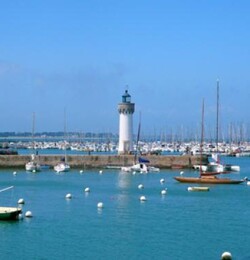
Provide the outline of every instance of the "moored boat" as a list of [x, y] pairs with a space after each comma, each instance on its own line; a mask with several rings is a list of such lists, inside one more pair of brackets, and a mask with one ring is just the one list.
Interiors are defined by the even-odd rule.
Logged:
[[194, 186], [192, 187], [188, 187], [187, 190], [190, 191], [208, 191], [211, 189], [208, 187], [204, 187], [206, 186], [202, 187], [198, 186]]
[[67, 163], [63, 161], [61, 162], [58, 163], [58, 164], [54, 166], [54, 170], [58, 173], [62, 172], [66, 172], [70, 171], [70, 165]]
[[[202, 166], [200, 166], [200, 168], [199, 177], [186, 177], [178, 176], [174, 177], [175, 179], [176, 180], [183, 183], [197, 183], [216, 184], [239, 184], [244, 182], [245, 181], [244, 179], [238, 180], [231, 179], [227, 178], [220, 178], [214, 175], [210, 174], [204, 174], [202, 171]], [[202, 112], [201, 131], [201, 140], [200, 147], [201, 155], [202, 157], [203, 148], [202, 150], [203, 145], [204, 133], [204, 101], [203, 99], [202, 108]]]
[[31, 160], [32, 161], [27, 162], [25, 165], [25, 167], [26, 171], [33, 172], [39, 172], [41, 169], [39, 162], [36, 160], [34, 155], [32, 155]]
[[22, 209], [18, 207], [0, 207], [0, 220], [17, 220], [19, 215], [20, 214], [22, 213]]
[[218, 184], [239, 184], [244, 182], [245, 181], [244, 179], [236, 180], [228, 178], [220, 178], [216, 176], [208, 176], [192, 177], [188, 177], [176, 176], [175, 179], [176, 180], [182, 183], [193, 183]]

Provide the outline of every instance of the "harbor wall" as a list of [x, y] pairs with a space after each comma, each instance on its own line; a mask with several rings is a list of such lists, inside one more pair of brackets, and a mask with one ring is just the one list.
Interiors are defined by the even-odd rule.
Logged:
[[[67, 160], [72, 168], [103, 168], [109, 166], [113, 167], [126, 166], [130, 166], [134, 164], [134, 155], [68, 155]], [[201, 160], [200, 156], [193, 156], [189, 155], [177, 156], [150, 155], [146, 157], [150, 161], [149, 165], [161, 168], [191, 168], [195, 164], [199, 165]], [[30, 159], [30, 155], [0, 155], [0, 168], [24, 168], [24, 166]], [[62, 155], [39, 155], [39, 163], [42, 165], [48, 165], [52, 167], [61, 160]], [[205, 156], [202, 158], [203, 164], [207, 164], [209, 159]]]

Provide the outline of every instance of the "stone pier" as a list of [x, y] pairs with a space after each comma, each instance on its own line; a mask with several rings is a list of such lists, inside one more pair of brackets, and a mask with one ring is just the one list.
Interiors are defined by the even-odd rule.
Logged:
[[[71, 167], [72, 168], [83, 168], [81, 167], [90, 168], [103, 168], [109, 166], [113, 167], [126, 166], [130, 166], [134, 164], [134, 155], [68, 155], [67, 160]], [[151, 162], [148, 164], [162, 169], [166, 168], [181, 168], [179, 169], [191, 168], [195, 164], [200, 164], [201, 156], [192, 156], [190, 155], [178, 156], [151, 155], [145, 157]], [[30, 160], [30, 155], [0, 155], [0, 168], [24, 168], [25, 164]], [[48, 165], [52, 167], [62, 159], [62, 155], [39, 155], [39, 161], [41, 165]], [[202, 164], [208, 164], [208, 158], [204, 156], [202, 159]]]

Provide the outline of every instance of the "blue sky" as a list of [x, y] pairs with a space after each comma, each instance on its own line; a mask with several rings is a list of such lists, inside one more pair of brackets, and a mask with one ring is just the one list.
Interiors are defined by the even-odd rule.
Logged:
[[249, 95], [250, 25], [250, 1], [201, 1], [135, 0], [115, 1], [79, 0], [69, 1], [63, 0], [13, 1], [1, 1], [0, 16], [0, 80], [1, 96], [0, 109], [1, 131], [31, 131], [32, 123], [32, 113], [36, 113], [36, 131], [62, 131], [64, 123], [64, 109], [66, 109], [68, 131], [95, 132], [109, 131], [117, 134], [119, 118], [116, 105], [121, 101], [121, 97], [127, 85], [136, 107], [134, 118], [134, 127], [136, 132], [140, 111], [142, 116], [142, 132], [149, 133], [181, 129], [195, 129], [200, 125], [202, 99], [205, 98], [205, 118], [208, 128], [214, 129], [216, 119], [216, 80], [220, 79], [220, 89], [221, 123], [225, 126], [232, 122], [236, 124], [249, 123], [248, 112], [250, 108]]

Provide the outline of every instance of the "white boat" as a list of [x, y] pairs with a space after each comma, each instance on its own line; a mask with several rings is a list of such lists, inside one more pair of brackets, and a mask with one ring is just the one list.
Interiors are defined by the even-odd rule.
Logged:
[[224, 170], [225, 171], [230, 171], [239, 172], [240, 170], [240, 166], [236, 165], [226, 164], [224, 166], [223, 164]]
[[56, 165], [54, 166], [54, 170], [58, 173], [62, 172], [66, 172], [70, 171], [70, 165], [63, 161], [61, 162], [60, 162]]
[[31, 157], [31, 161], [29, 161], [29, 162], [25, 164], [25, 167], [26, 171], [33, 172], [39, 172], [41, 169], [40, 165], [34, 154], [32, 154]]
[[147, 165], [144, 163], [140, 163], [136, 164], [132, 166], [131, 167], [131, 171], [133, 171], [143, 173], [148, 173], [148, 169], [149, 170]]
[[41, 169], [39, 164], [33, 161], [29, 161], [31, 162], [26, 163], [25, 167], [26, 171], [33, 172], [39, 172]]
[[198, 186], [194, 186], [192, 187], [188, 187], [187, 190], [190, 191], [209, 191], [209, 187], [204, 187], [206, 186], [202, 187]]
[[0, 220], [17, 220], [19, 215], [20, 214], [22, 213], [22, 209], [18, 207], [0, 207]]
[[[54, 166], [54, 169], [57, 173], [66, 172], [70, 171], [70, 166], [67, 162], [67, 152], [66, 154], [67, 149], [67, 145], [68, 145], [65, 139], [63, 143], [63, 148], [65, 152], [64, 156], [61, 161]], [[66, 110], [64, 110], [64, 139], [66, 136]]]
[[142, 173], [155, 172], [159, 172], [160, 170], [159, 168], [152, 166], [150, 166], [145, 163], [138, 163], [132, 166], [125, 167], [121, 167], [121, 170], [127, 172], [137, 172]]
[[[20, 214], [22, 213], [22, 209], [18, 207], [0, 207], [0, 220], [17, 220], [19, 215]], [[11, 186], [0, 190], [0, 193], [11, 189], [15, 186]]]
[[202, 165], [201, 168], [203, 172], [215, 172], [220, 173], [224, 171], [224, 169], [223, 165], [218, 162], [211, 162], [207, 165]]
[[39, 172], [41, 170], [39, 162], [39, 160], [38, 156], [35, 155], [36, 152], [35, 151], [34, 135], [35, 127], [35, 113], [33, 113], [33, 119], [32, 136], [32, 144], [33, 154], [31, 154], [31, 159], [27, 164], [26, 162], [25, 167], [26, 171], [33, 172]]

